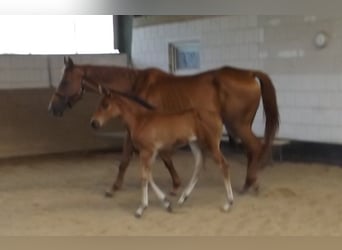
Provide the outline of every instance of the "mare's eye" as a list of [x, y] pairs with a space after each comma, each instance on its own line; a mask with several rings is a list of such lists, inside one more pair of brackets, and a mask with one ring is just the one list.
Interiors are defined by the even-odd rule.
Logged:
[[109, 104], [106, 102], [105, 101], [102, 105], [102, 106], [104, 109], [108, 109], [109, 108]]

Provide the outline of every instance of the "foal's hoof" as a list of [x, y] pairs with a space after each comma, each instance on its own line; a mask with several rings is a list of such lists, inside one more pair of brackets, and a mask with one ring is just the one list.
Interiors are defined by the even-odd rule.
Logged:
[[163, 202], [163, 204], [166, 210], [171, 213], [173, 211], [171, 202], [167, 199], [165, 198]]
[[171, 204], [166, 208], [167, 212], [172, 213], [173, 211], [172, 205]]
[[144, 206], [139, 206], [135, 213], [135, 217], [137, 218], [141, 218], [145, 209], [148, 207]]
[[229, 201], [229, 202], [225, 204], [221, 207], [221, 211], [224, 212], [228, 212], [232, 209], [233, 201]]
[[168, 193], [172, 196], [176, 196], [177, 194], [177, 190], [174, 189], [172, 190]]
[[134, 218], [140, 219], [142, 216], [143, 215], [137, 212], [136, 211], [134, 215], [136, 217]]
[[227, 206], [225, 205], [220, 208], [221, 212], [226, 213], [230, 211], [231, 211], [232, 207], [231, 206]]
[[179, 206], [183, 205], [188, 198], [188, 196], [184, 195], [183, 195], [179, 198], [178, 203]]

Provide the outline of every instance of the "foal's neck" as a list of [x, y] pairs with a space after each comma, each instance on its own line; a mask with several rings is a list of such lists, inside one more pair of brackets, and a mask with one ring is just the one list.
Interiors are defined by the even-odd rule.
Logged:
[[131, 100], [121, 96], [117, 96], [116, 98], [115, 96], [115, 101], [119, 109], [120, 109], [121, 117], [123, 121], [128, 127], [131, 132], [132, 133], [134, 129], [138, 126], [140, 121], [142, 117], [148, 113], [152, 112], [154, 112], [143, 107], [139, 104]]
[[133, 69], [125, 67], [115, 66], [105, 66], [85, 65], [80, 66], [83, 70], [85, 74], [84, 79], [96, 87], [93, 89], [97, 89], [99, 85], [107, 89], [112, 89], [125, 92], [129, 92], [131, 91], [141, 72], [140, 70]]

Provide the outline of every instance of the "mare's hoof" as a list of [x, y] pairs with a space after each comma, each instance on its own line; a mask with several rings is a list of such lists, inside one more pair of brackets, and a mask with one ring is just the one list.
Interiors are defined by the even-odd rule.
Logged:
[[176, 196], [177, 194], [177, 190], [174, 189], [172, 190], [168, 193], [172, 196]]
[[254, 184], [250, 186], [246, 187], [245, 185], [239, 193], [240, 195], [244, 195], [252, 191], [254, 195], [259, 195], [260, 190], [260, 186], [258, 184]]
[[113, 191], [106, 191], [105, 194], [104, 194], [106, 198], [112, 198], [114, 193]]
[[254, 193], [255, 195], [259, 195], [260, 193], [260, 186], [259, 185], [255, 185], [253, 188]]

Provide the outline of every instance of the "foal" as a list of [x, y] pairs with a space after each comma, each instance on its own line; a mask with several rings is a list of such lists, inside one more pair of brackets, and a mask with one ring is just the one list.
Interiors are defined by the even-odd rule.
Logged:
[[161, 113], [153, 110], [151, 105], [134, 96], [115, 91], [103, 97], [98, 107], [91, 120], [92, 127], [101, 127], [105, 122], [111, 118], [120, 116], [128, 128], [133, 143], [139, 152], [139, 156], [141, 167], [142, 189], [142, 201], [135, 213], [136, 218], [140, 218], [148, 205], [148, 183], [152, 188], [166, 209], [170, 212], [172, 211], [171, 204], [162, 190], [158, 187], [154, 181], [151, 170], [151, 166], [154, 162], [157, 154], [170, 153], [172, 149], [189, 144], [195, 159], [195, 168], [189, 183], [177, 202], [182, 205], [189, 196], [196, 184], [198, 180], [199, 171], [203, 161], [202, 154], [202, 150], [206, 149], [211, 152], [214, 159], [221, 169], [223, 174], [227, 200], [223, 207], [223, 211], [228, 211], [233, 202], [233, 194], [230, 181], [228, 165], [220, 150], [220, 139], [223, 125], [220, 116], [214, 112], [204, 111], [200, 113], [192, 109], [186, 111], [175, 113]]

